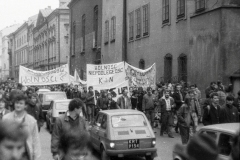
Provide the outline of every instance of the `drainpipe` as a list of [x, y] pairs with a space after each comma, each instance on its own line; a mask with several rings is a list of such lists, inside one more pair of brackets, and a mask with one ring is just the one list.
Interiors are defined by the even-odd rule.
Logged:
[[123, 42], [122, 47], [122, 57], [123, 61], [127, 62], [127, 0], [123, 0], [123, 32], [122, 37], [123, 35], [122, 44]]
[[60, 46], [60, 38], [61, 40], [60, 35], [60, 10], [58, 10], [58, 46], [59, 60], [59, 68], [61, 64], [60, 63], [60, 57], [61, 59], [60, 54], [60, 49], [61, 51]]

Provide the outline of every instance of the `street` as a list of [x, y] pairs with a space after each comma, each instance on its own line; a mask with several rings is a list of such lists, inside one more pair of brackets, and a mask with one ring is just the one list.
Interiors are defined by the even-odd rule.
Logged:
[[[165, 135], [162, 137], [160, 137], [159, 128], [155, 128], [155, 131], [157, 131], [156, 135], [157, 141], [156, 147], [158, 150], [158, 157], [155, 158], [155, 160], [172, 160], [172, 152], [173, 146], [177, 143], [181, 143], [181, 141], [180, 134], [178, 134], [173, 131], [173, 134], [175, 138], [170, 138], [166, 135]], [[52, 160], [51, 149], [50, 151], [51, 136], [45, 126], [41, 128], [40, 136], [42, 151], [42, 155], [40, 159], [41, 160]]]

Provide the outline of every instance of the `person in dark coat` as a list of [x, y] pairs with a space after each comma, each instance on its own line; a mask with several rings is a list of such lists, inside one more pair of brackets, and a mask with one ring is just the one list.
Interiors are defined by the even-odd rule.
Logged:
[[76, 98], [80, 98], [81, 97], [80, 93], [81, 94], [78, 90], [78, 85], [75, 85], [71, 92], [71, 94], [70, 98], [72, 99]]
[[239, 97], [235, 98], [233, 105], [237, 108], [239, 116], [239, 120], [240, 118], [240, 89], [238, 92], [238, 96]]
[[59, 160], [61, 155], [60, 144], [60, 137], [65, 134], [66, 134], [71, 130], [77, 130], [81, 132], [83, 132], [87, 131], [87, 128], [86, 123], [84, 119], [80, 117], [80, 113], [82, 112], [82, 107], [84, 106], [83, 102], [79, 99], [74, 99], [70, 101], [68, 108], [69, 110], [63, 115], [57, 118], [56, 117], [56, 122], [54, 123], [52, 135], [51, 140], [51, 150], [53, 157], [54, 160]]
[[234, 98], [232, 95], [228, 95], [226, 99], [226, 104], [223, 109], [225, 112], [227, 118], [226, 119], [226, 123], [234, 123], [239, 122], [238, 110], [237, 109], [233, 104]]
[[[172, 95], [173, 98], [176, 106], [175, 109], [176, 114], [178, 110], [180, 107], [181, 107], [184, 102], [184, 94], [180, 91], [182, 90], [182, 86], [179, 84], [178, 83], [175, 87], [175, 91]], [[175, 128], [175, 132], [178, 133], [178, 123]]]
[[44, 123], [44, 115], [42, 111], [42, 107], [40, 103], [39, 103], [37, 99], [38, 95], [36, 93], [32, 93], [34, 94], [29, 95], [29, 100], [28, 100], [26, 109], [27, 113], [35, 118], [37, 122], [39, 131], [40, 131], [40, 130]]
[[88, 120], [90, 123], [93, 123], [94, 118], [95, 104], [94, 96], [93, 87], [91, 86], [89, 86], [89, 92], [87, 94], [86, 104], [87, 108]]
[[211, 102], [213, 102], [204, 109], [203, 119], [203, 123], [205, 126], [208, 125], [224, 123], [226, 122], [226, 115], [222, 108], [219, 105], [219, 101], [218, 94], [216, 93], [212, 93], [211, 96]]
[[132, 109], [137, 109], [138, 107], [138, 92], [135, 90], [133, 90], [131, 97]]
[[115, 109], [119, 109], [121, 108], [117, 105], [116, 100], [115, 102], [112, 98], [112, 94], [111, 93], [107, 93], [109, 94], [107, 95], [108, 99], [107, 103], [106, 103], [109, 110]]
[[210, 98], [210, 93], [212, 92], [216, 92], [217, 86], [216, 82], [211, 82], [209, 87], [207, 87], [205, 91], [206, 97], [206, 98]]
[[141, 87], [139, 87], [138, 90], [138, 103], [137, 108], [139, 111], [143, 111], [142, 106], [142, 102], [144, 94], [143, 88]]
[[97, 100], [96, 108], [98, 108], [100, 110], [107, 110], [108, 109], [107, 102], [108, 100], [107, 95], [107, 91], [102, 91], [100, 96]]

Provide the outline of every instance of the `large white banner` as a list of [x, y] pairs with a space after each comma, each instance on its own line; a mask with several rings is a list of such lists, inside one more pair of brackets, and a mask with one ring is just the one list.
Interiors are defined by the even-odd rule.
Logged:
[[110, 88], [115, 86], [118, 84], [120, 84], [125, 81], [126, 76], [124, 68], [124, 62], [119, 62], [121, 63], [107, 64], [99, 65], [87, 64], [87, 86], [98, 86], [104, 88]]
[[149, 87], [155, 88], [156, 84], [156, 65], [154, 64], [149, 68], [145, 70], [140, 69], [130, 65], [127, 63], [125, 63], [125, 67], [127, 79], [129, 80], [129, 87], [143, 87], [145, 90], [148, 86]]
[[123, 89], [126, 89], [124, 88], [128, 89], [129, 92], [129, 86], [128, 81], [123, 81], [122, 83], [118, 84], [114, 85], [116, 86], [108, 87], [102, 87], [101, 85], [95, 86], [93, 86], [95, 95], [95, 99], [97, 99], [100, 95], [101, 91], [107, 91], [107, 93], [111, 93], [113, 97], [113, 98], [116, 102], [117, 100], [122, 94]]
[[19, 66], [19, 83], [21, 83], [24, 85], [29, 86], [34, 85], [32, 86], [41, 85], [51, 85], [58, 84], [69, 83], [69, 68], [68, 64], [65, 64], [55, 69], [47, 71], [38, 71], [29, 69], [22, 66]]

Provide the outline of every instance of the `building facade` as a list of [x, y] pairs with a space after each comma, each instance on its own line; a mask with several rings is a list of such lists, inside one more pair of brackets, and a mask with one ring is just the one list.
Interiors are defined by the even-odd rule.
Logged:
[[0, 31], [0, 81], [4, 81], [8, 79], [10, 76], [10, 71], [9, 66], [10, 68], [9, 60], [11, 57], [10, 58], [8, 52], [9, 40], [8, 35], [15, 31], [19, 26], [20, 28], [20, 24], [16, 24], [5, 28]]
[[75, 69], [76, 69], [82, 79], [86, 80], [86, 64], [100, 64], [102, 59], [101, 54], [102, 31], [102, 0], [80, 0], [82, 1], [76, 0], [72, 0], [68, 6], [69, 6], [71, 18], [70, 19], [71, 37], [70, 42], [71, 40], [70, 53], [70, 72], [73, 76]]
[[[240, 89], [236, 86], [240, 86], [239, 77], [236, 78], [239, 68], [240, 51], [238, 43], [240, 37], [239, 22], [240, 2], [235, 0], [220, 0], [216, 2], [215, 0], [195, 0], [191, 1], [183, 0], [129, 0], [125, 6], [122, 0], [123, 6], [128, 10], [122, 10], [121, 6], [113, 10], [109, 9], [114, 2], [110, 1], [105, 1], [103, 15], [103, 32], [102, 55], [107, 63], [116, 62], [124, 60], [136, 67], [143, 69], [149, 67], [156, 62], [157, 74], [157, 80], [165, 82], [178, 82], [182, 80], [191, 84], [197, 84], [202, 91], [208, 86], [211, 81], [221, 80], [224, 84], [233, 83], [235, 91]], [[122, 45], [109, 45], [105, 39], [104, 35], [108, 35], [109, 30], [106, 16], [114, 16], [114, 12], [121, 16], [126, 17], [127, 21], [126, 27], [123, 20], [122, 29], [115, 31], [123, 33], [116, 36], [115, 42], [122, 40]], [[121, 55], [118, 49], [126, 49]], [[113, 6], [117, 7], [119, 2]], [[229, 18], [226, 17], [231, 17], [231, 23]], [[128, 32], [124, 33], [125, 29]], [[123, 45], [127, 42], [126, 46]]]
[[67, 61], [69, 53], [69, 17], [69, 10], [67, 6], [67, 2], [61, 6], [53, 11], [49, 8], [44, 9], [39, 11], [36, 27], [33, 30], [33, 41], [34, 45], [33, 54], [33, 69], [38, 70], [44, 70], [42, 71], [53, 69], [67, 63]]

